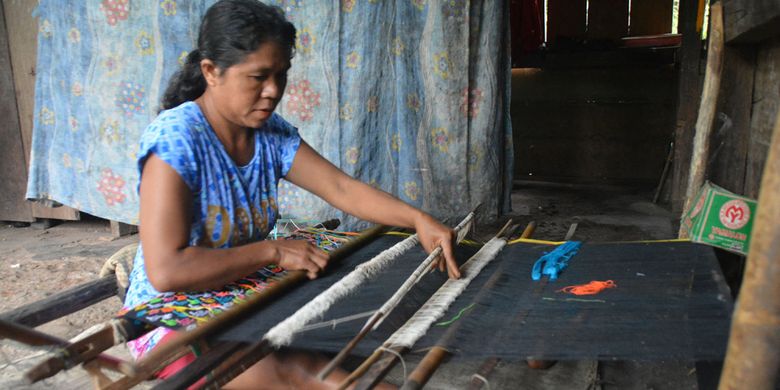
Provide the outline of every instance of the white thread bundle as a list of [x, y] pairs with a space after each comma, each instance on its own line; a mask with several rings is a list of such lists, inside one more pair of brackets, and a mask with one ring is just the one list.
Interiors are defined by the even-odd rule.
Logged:
[[502, 238], [493, 238], [487, 243], [470, 259], [461, 267], [462, 277], [458, 279], [449, 279], [437, 291], [415, 314], [383, 344], [389, 348], [411, 348], [417, 340], [425, 334], [432, 324], [442, 316], [452, 303], [466, 288], [469, 284], [490, 261], [495, 258], [506, 244], [506, 240]]
[[360, 265], [354, 270], [302, 307], [291, 316], [281, 322], [268, 331], [264, 337], [271, 345], [278, 347], [289, 345], [292, 341], [294, 334], [300, 331], [309, 323], [315, 319], [320, 317], [336, 302], [350, 293], [366, 281], [374, 277], [405, 252], [418, 244], [419, 240], [416, 234], [407, 238], [390, 248], [385, 250], [370, 260]]
[[[386, 315], [395, 308], [412, 287], [424, 276], [426, 272], [442, 251], [441, 247], [437, 247], [412, 273], [404, 282], [395, 294], [382, 305], [377, 311], [378, 315], [384, 316], [373, 325], [372, 330], [376, 330], [382, 323]], [[454, 229], [457, 235], [457, 244], [461, 241], [469, 231], [469, 225], [472, 223], [475, 213], [471, 211]]]

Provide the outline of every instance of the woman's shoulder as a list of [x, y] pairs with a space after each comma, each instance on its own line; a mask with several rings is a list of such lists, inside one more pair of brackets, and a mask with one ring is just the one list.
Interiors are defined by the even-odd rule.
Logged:
[[150, 123], [146, 130], [147, 133], [164, 134], [168, 134], [172, 133], [191, 136], [206, 129], [206, 126], [203, 117], [197, 104], [193, 102], [186, 102], [176, 107], [160, 112], [156, 118]]

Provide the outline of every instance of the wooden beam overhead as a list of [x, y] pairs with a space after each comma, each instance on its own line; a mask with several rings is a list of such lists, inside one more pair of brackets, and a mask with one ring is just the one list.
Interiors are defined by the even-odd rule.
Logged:
[[772, 37], [780, 35], [780, 1], [774, 0], [723, 0], [725, 31], [725, 38], [727, 43], [756, 43]]

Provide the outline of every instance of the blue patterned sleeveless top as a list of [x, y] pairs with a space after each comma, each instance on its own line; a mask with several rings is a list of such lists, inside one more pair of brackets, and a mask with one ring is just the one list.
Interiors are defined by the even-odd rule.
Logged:
[[[277, 203], [277, 188], [279, 180], [285, 176], [290, 168], [301, 141], [296, 129], [275, 112], [255, 134], [255, 151], [252, 159], [246, 166], [238, 166], [228, 154], [196, 103], [186, 102], [172, 109], [162, 112], [145, 130], [141, 138], [138, 160], [139, 175], [146, 160], [152, 153], [168, 164], [178, 173], [189, 188], [193, 196], [193, 218], [190, 228], [189, 244], [193, 246], [205, 246], [215, 248], [228, 248], [264, 239], [273, 227], [278, 214]], [[139, 246], [130, 277], [130, 286], [125, 299], [125, 307], [133, 307], [150, 299], [159, 294], [150, 283], [145, 270], [143, 248]]]

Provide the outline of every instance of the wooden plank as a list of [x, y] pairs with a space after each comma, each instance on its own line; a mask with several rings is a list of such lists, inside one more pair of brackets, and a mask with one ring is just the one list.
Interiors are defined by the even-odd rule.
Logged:
[[776, 0], [723, 0], [726, 42], [731, 43], [755, 43], [780, 35], [780, 3]]
[[117, 294], [116, 278], [114, 274], [78, 286], [16, 309], [0, 314], [0, 319], [31, 327], [35, 327], [80, 310]]
[[128, 235], [133, 234], [138, 232], [138, 226], [134, 225], [127, 224], [116, 221], [110, 221], [111, 232], [113, 237], [118, 238]]
[[694, 124], [697, 117], [701, 87], [701, 77], [699, 69], [702, 44], [699, 32], [697, 30], [696, 21], [698, 10], [698, 0], [680, 0], [680, 7], [679, 28], [683, 36], [680, 52], [680, 70], [678, 86], [678, 101], [676, 127], [673, 141], [675, 146], [673, 168], [669, 187], [671, 191], [671, 207], [673, 212], [678, 213], [682, 211], [685, 199], [685, 194], [693, 146]]
[[584, 39], [586, 28], [586, 0], [549, 0], [548, 4], [547, 39], [550, 44], [555, 44], [558, 40], [580, 41]]
[[[32, 13], [39, 2], [28, 0], [7, 0], [2, 2], [3, 7], [6, 17], [13, 74], [18, 110], [18, 118], [21, 128], [21, 136], [24, 150], [25, 162], [25, 172], [24, 177], [25, 183], [27, 176], [27, 168], [29, 164], [32, 138], [34, 107], [34, 98], [37, 52], [37, 40], [38, 26], [37, 19], [32, 17]], [[32, 203], [32, 217], [71, 220], [79, 220], [79, 214], [77, 210], [65, 206], [56, 208], [46, 207], [37, 203]]]
[[780, 219], [780, 116], [768, 125], [774, 128], [770, 131], [771, 142], [758, 198], [758, 212], [755, 218], [745, 274], [733, 315], [726, 358], [720, 383], [720, 389], [767, 389], [777, 388], [780, 365], [780, 261], [778, 263], [780, 234], [778, 223]]
[[633, 36], [654, 35], [671, 33], [673, 10], [673, 0], [632, 0], [630, 13], [630, 19], [629, 34]]
[[589, 0], [587, 28], [587, 36], [589, 40], [617, 40], [628, 35], [628, 0]]
[[776, 86], [780, 85], [780, 38], [775, 38], [760, 47], [757, 56], [755, 79], [755, 86], [752, 99], [753, 103], [745, 182], [745, 195], [754, 198], [758, 197], [761, 179], [769, 149], [772, 134], [774, 119], [780, 109], [780, 89]]
[[712, 155], [708, 169], [709, 177], [711, 181], [728, 190], [740, 194], [744, 194], [746, 168], [750, 135], [751, 113], [757, 50], [753, 47], [726, 46], [724, 54], [724, 63], [720, 96], [717, 111], [719, 117], [712, 140]]
[[[0, 75], [0, 118], [4, 119], [3, 124], [0, 128], [0, 150], [2, 154], [2, 159], [0, 163], [0, 220], [32, 222], [33, 218], [31, 207], [25, 200], [26, 182], [27, 172], [18, 114], [13, 77], [11, 72], [3, 71]], [[0, 69], [6, 70], [11, 68], [10, 53], [4, 13], [0, 9]]]
[[19, 119], [23, 136], [25, 155], [28, 162], [30, 157], [34, 106], [34, 95], [37, 52], [37, 20], [31, 16], [32, 12], [37, 5], [37, 1], [3, 1], [3, 6], [6, 16], [12, 65], [14, 72], [14, 80], [16, 88], [16, 96], [19, 109]]

